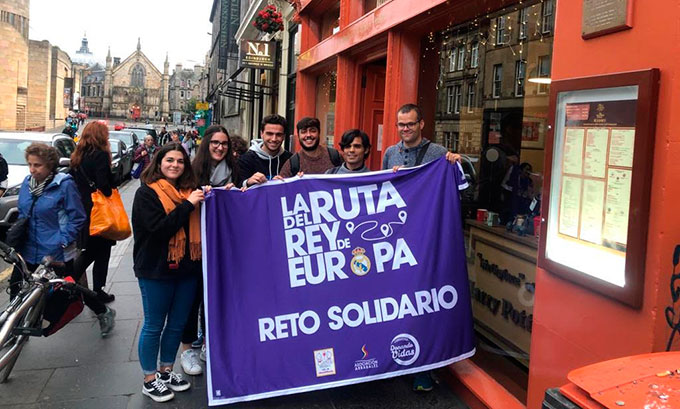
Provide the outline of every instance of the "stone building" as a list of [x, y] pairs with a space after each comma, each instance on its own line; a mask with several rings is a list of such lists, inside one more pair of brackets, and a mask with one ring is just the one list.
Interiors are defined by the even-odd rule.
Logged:
[[195, 65], [193, 69], [183, 69], [182, 64], [177, 64], [173, 73], [170, 77], [169, 84], [169, 104], [170, 112], [184, 112], [187, 108], [187, 102], [193, 98], [197, 101], [203, 101], [205, 96], [201, 91], [201, 79], [204, 70], [201, 65]]
[[168, 85], [169, 81], [168, 68], [169, 63], [166, 56], [163, 74], [159, 71], [141, 50], [141, 43], [138, 39], [137, 50], [123, 60], [118, 57], [111, 57], [110, 49], [106, 58], [106, 66], [102, 67], [98, 63], [83, 70], [81, 88], [81, 111], [89, 112], [91, 116], [126, 118], [153, 119], [167, 118], [169, 113], [168, 94]]
[[28, 72], [28, 84], [25, 129], [30, 130], [41, 130], [55, 128], [62, 126], [71, 108], [72, 76], [72, 63], [70, 57], [62, 50], [46, 41], [29, 40], [29, 50], [28, 57], [30, 64], [30, 68]]
[[0, 129], [12, 130], [17, 129], [24, 129], [26, 125], [26, 113], [28, 90], [29, 6], [29, 0], [0, 0], [0, 54], [2, 58], [0, 65]]

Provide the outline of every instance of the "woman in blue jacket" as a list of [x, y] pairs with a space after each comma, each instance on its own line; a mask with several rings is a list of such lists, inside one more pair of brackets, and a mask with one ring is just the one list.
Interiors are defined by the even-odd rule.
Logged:
[[[26, 242], [16, 248], [26, 261], [29, 269], [34, 270], [46, 255], [55, 261], [63, 263], [63, 267], [56, 267], [55, 272], [62, 276], [71, 275], [76, 281], [80, 278], [73, 275], [73, 260], [76, 254], [76, 239], [86, 219], [82, 203], [74, 181], [70, 175], [57, 172], [59, 155], [56, 149], [43, 143], [31, 143], [24, 153], [29, 167], [30, 175], [26, 177], [20, 189], [18, 203], [19, 217], [28, 218], [28, 233]], [[106, 337], [114, 325], [115, 311], [107, 307], [95, 297], [85, 296], [85, 304], [96, 313], [100, 323], [101, 335]], [[16, 269], [12, 274], [11, 296], [18, 294], [18, 282], [22, 279]]]

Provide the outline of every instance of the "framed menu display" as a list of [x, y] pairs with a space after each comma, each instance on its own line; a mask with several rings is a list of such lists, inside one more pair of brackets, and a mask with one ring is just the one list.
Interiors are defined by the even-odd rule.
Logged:
[[658, 93], [659, 71], [652, 69], [620, 74], [556, 81], [551, 84], [550, 123], [546, 146], [545, 187], [543, 191], [541, 236], [538, 261], [539, 267], [634, 307], [640, 307], [642, 302], [653, 154], [655, 122]]

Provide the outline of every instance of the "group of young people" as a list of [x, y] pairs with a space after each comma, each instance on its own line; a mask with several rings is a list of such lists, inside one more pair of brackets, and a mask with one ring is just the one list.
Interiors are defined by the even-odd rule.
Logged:
[[[370, 171], [365, 163], [371, 149], [370, 138], [363, 130], [353, 129], [344, 132], [339, 143], [342, 153], [320, 144], [320, 124], [317, 118], [303, 118], [295, 125], [301, 150], [293, 155], [282, 148], [287, 124], [285, 118], [272, 114], [262, 120], [260, 134], [262, 141], [244, 152], [236, 147], [226, 129], [218, 124], [207, 128], [193, 160], [181, 142], [174, 137], [160, 147], [151, 139], [138, 149], [137, 159], [145, 165], [140, 177], [141, 185], [135, 193], [132, 211], [134, 273], [138, 280], [143, 303], [144, 321], [139, 340], [138, 351], [144, 377], [142, 393], [157, 402], [172, 400], [175, 392], [188, 390], [191, 384], [173, 369], [179, 346], [183, 349], [180, 360], [185, 374], [196, 375], [202, 372], [198, 355], [191, 345], [198, 337], [198, 328], [202, 318], [203, 289], [201, 263], [200, 207], [206, 190], [217, 187], [245, 189], [271, 180], [307, 174], [356, 174]], [[62, 274], [82, 274], [94, 260], [94, 286], [99, 295], [85, 302], [100, 318], [101, 333], [103, 337], [113, 330], [115, 311], [106, 306], [115, 297], [103, 291], [112, 242], [89, 234], [88, 222], [91, 206], [90, 194], [95, 188], [110, 196], [113, 178], [110, 169], [111, 157], [106, 126], [95, 121], [86, 126], [71, 161], [71, 174], [56, 174], [57, 159], [46, 145], [34, 144], [25, 151], [31, 174], [24, 182], [19, 200], [20, 214], [38, 216], [42, 223], [49, 219], [48, 228], [20, 249], [30, 263], [37, 264], [45, 254], [65, 262]], [[436, 144], [422, 138], [423, 120], [419, 106], [408, 104], [399, 109], [397, 126], [401, 141], [384, 152], [383, 169], [417, 166], [443, 156], [454, 165], [459, 161], [459, 156]], [[60, 193], [45, 199], [44, 192], [52, 190]], [[76, 247], [82, 249], [78, 258], [72, 255]], [[427, 390], [428, 384], [416, 389]]]

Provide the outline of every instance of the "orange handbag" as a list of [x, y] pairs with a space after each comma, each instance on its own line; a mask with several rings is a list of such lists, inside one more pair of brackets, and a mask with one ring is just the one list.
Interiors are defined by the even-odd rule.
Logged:
[[126, 239], [131, 236], [131, 227], [119, 193], [117, 189], [112, 189], [112, 194], [107, 198], [99, 189], [91, 194], [93, 205], [90, 217], [89, 235], [93, 236], [100, 236], [107, 239], [119, 241]]

